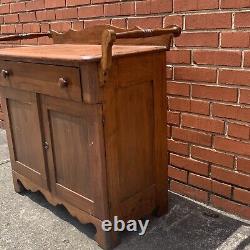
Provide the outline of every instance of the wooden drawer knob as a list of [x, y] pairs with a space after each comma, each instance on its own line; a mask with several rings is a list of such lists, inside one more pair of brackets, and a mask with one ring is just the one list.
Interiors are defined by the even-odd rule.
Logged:
[[60, 88], [64, 88], [68, 87], [68, 81], [64, 78], [59, 78], [58, 84]]
[[5, 77], [5, 79], [9, 77], [10, 73], [9, 75], [9, 71], [3, 69], [1, 72], [1, 73], [3, 77], [4, 79]]

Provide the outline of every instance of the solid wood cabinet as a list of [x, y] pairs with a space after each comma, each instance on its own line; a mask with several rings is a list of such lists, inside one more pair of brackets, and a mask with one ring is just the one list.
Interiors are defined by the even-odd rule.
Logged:
[[[113, 55], [104, 62], [105, 53], [103, 45], [56, 44], [54, 45], [5, 49], [0, 51], [0, 69], [2, 73], [0, 80], [0, 92], [6, 119], [6, 126], [12, 166], [15, 191], [21, 192], [23, 188], [33, 191], [40, 191], [51, 204], [63, 204], [69, 212], [83, 223], [93, 223], [97, 229], [96, 240], [104, 248], [111, 248], [118, 243], [117, 233], [101, 231], [101, 222], [105, 219], [113, 220], [114, 215], [124, 220], [141, 218], [149, 215], [154, 211], [160, 215], [167, 211], [167, 158], [166, 135], [166, 100], [165, 96], [166, 46], [120, 45], [113, 45]], [[169, 44], [176, 29], [170, 29], [166, 32]]]

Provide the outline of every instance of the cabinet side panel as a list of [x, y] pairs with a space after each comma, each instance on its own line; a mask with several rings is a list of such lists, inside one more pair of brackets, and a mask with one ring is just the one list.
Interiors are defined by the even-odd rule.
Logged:
[[118, 148], [119, 166], [120, 201], [127, 199], [139, 192], [140, 192], [154, 183], [153, 155], [154, 129], [154, 116], [153, 91], [152, 82], [143, 82], [132, 86], [118, 89], [117, 94], [117, 135], [119, 139], [117, 147]]
[[140, 218], [150, 214], [155, 208], [160, 214], [166, 212], [167, 204], [167, 155], [166, 140], [167, 134], [165, 122], [167, 114], [165, 91], [166, 78], [165, 77], [165, 52], [144, 55], [132, 56], [117, 59], [113, 61], [113, 66], [110, 78], [105, 87], [104, 93], [105, 133], [106, 154], [109, 188], [109, 197], [111, 205], [111, 212], [112, 216], [117, 215], [125, 219]]

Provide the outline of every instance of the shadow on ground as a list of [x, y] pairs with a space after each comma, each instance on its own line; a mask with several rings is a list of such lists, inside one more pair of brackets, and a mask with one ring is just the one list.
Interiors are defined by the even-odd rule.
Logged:
[[[0, 249], [12, 250], [13, 249], [33, 250], [42, 249], [71, 249], [75, 250], [86, 249], [100, 249], [93, 239], [95, 232], [95, 228], [91, 225], [83, 225], [74, 218], [70, 216], [66, 209], [62, 206], [54, 207], [48, 203], [40, 193], [33, 193], [26, 191], [23, 195], [17, 194], [13, 191], [10, 164], [7, 160], [8, 156], [6, 144], [5, 133], [0, 130]], [[224, 214], [213, 211], [175, 194], [170, 193], [170, 210], [168, 214], [159, 218], [150, 217], [150, 225], [146, 234], [142, 237], [137, 234], [125, 232], [121, 234], [122, 243], [115, 250], [182, 250], [205, 250], [222, 249], [229, 250], [233, 249], [238, 250], [245, 250], [250, 249], [250, 225], [238, 219], [229, 217]]]

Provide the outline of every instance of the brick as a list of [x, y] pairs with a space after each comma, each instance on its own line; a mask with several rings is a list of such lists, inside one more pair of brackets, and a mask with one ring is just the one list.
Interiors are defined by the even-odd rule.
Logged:
[[122, 28], [126, 28], [126, 19], [124, 18], [113, 18], [111, 21], [112, 25]]
[[85, 28], [92, 26], [92, 27], [98, 25], [105, 25], [110, 24], [110, 19], [108, 18], [104, 18], [106, 19], [97, 19], [89, 20], [85, 20], [84, 23]]
[[246, 104], [250, 104], [250, 90], [246, 89], [240, 89], [240, 103]]
[[168, 175], [169, 177], [182, 182], [187, 183], [187, 171], [183, 170], [170, 166], [168, 166]]
[[165, 17], [163, 21], [163, 26], [166, 27], [172, 25], [177, 25], [182, 28], [183, 26], [183, 16], [181, 15], [177, 15], [169, 16], [169, 15]]
[[121, 15], [134, 15], [135, 13], [135, 3], [133, 2], [121, 2]]
[[47, 23], [41, 23], [41, 32], [46, 32], [50, 30], [50, 25]]
[[241, 66], [241, 52], [239, 51], [210, 51], [202, 50], [198, 50], [193, 52], [193, 60], [195, 64], [204, 65], [211, 65], [230, 66]]
[[137, 17], [135, 18], [128, 18], [128, 27], [131, 28], [135, 28], [133, 27], [138, 26], [142, 28], [157, 28], [162, 27], [162, 17]]
[[3, 3], [0, 7], [0, 14], [6, 14], [10, 13], [10, 5], [8, 4], [4, 4], [3, 6]]
[[230, 168], [233, 168], [234, 164], [234, 158], [233, 156], [228, 154], [229, 153], [224, 153], [216, 151], [216, 150], [205, 148], [194, 146], [192, 146], [191, 149], [191, 154], [192, 158], [217, 164]]
[[59, 9], [55, 11], [56, 17], [56, 19], [62, 20], [63, 19], [72, 19], [77, 18], [78, 15], [77, 10], [76, 8], [66, 8], [62, 9]]
[[16, 24], [16, 33], [20, 33], [18, 34], [23, 33], [23, 25], [21, 24]]
[[1, 34], [10, 34], [15, 33], [16, 29], [15, 30], [15, 25], [13, 24], [9, 24], [11, 25], [2, 25], [1, 28]]
[[250, 86], [250, 80], [249, 82], [250, 76], [250, 71], [242, 70], [220, 70], [219, 75], [219, 83], [228, 84], [241, 85], [246, 86]]
[[24, 24], [23, 27], [23, 32], [25, 33], [40, 32], [40, 24], [38, 23], [31, 23], [27, 24]]
[[47, 37], [41, 37], [39, 38], [38, 39], [38, 45], [49, 45], [53, 44], [53, 40]]
[[240, 158], [238, 158], [237, 161], [237, 170], [242, 172], [250, 174], [250, 159]]
[[196, 187], [210, 191], [211, 191], [212, 187], [212, 183], [211, 179], [205, 177], [190, 173], [188, 179], [188, 183], [193, 186], [197, 186]]
[[78, 6], [90, 4], [90, 0], [66, 0], [66, 6]]
[[250, 67], [250, 51], [245, 51], [244, 54], [244, 67]]
[[230, 84], [248, 86], [250, 86], [249, 77], [250, 79], [250, 71], [242, 70], [220, 70], [219, 75], [219, 83]]
[[230, 198], [231, 196], [231, 194], [232, 186], [227, 184], [223, 183], [213, 180], [212, 181], [212, 192], [220, 195], [226, 197]]
[[137, 15], [140, 14], [150, 14], [151, 10], [151, 0], [145, 0], [143, 1], [136, 1], [135, 6], [135, 10]]
[[235, 27], [240, 28], [245, 28], [250, 27], [250, 12], [237, 12], [239, 13], [235, 13]]
[[210, 111], [210, 109], [209, 102], [205, 101], [197, 100], [191, 100], [190, 103], [190, 112], [198, 114], [209, 115]]
[[223, 150], [223, 151], [235, 153], [241, 155], [250, 156], [250, 143], [248, 143], [231, 139], [219, 137], [215, 137], [214, 140], [214, 145], [215, 149]]
[[212, 107], [212, 112], [214, 116], [219, 117], [232, 119], [240, 121], [243, 121], [250, 122], [250, 108], [246, 108], [237, 106], [228, 105], [224, 104], [214, 103]]
[[212, 166], [211, 171], [211, 177], [217, 180], [220, 180], [227, 183], [232, 184], [245, 188], [250, 188], [250, 176], [248, 175], [233, 171], [226, 169], [220, 167]]
[[171, 50], [166, 53], [167, 57], [167, 63], [174, 64], [190, 64], [191, 60], [191, 51], [189, 50]]
[[52, 0], [54, 1], [49, 0], [45, 0], [45, 8], [54, 8], [65, 7], [65, 0]]
[[170, 156], [170, 164], [173, 166], [180, 168], [196, 173], [203, 175], [208, 176], [208, 164], [189, 158], [182, 156], [176, 155], [171, 153]]
[[199, 189], [192, 187], [186, 185], [175, 181], [171, 181], [170, 184], [170, 190], [172, 190], [172, 191], [194, 199], [199, 201], [206, 202], [208, 201], [208, 193]]
[[236, 31], [238, 32], [222, 32], [221, 37], [221, 47], [224, 48], [249, 48], [250, 46], [250, 32]]
[[247, 205], [250, 205], [250, 192], [246, 190], [238, 188], [235, 188], [233, 194], [233, 198], [236, 202], [237, 201], [241, 202]]
[[17, 23], [19, 21], [18, 16], [18, 14], [8, 14], [10, 15], [5, 15], [4, 17], [4, 21], [6, 24], [11, 23]]
[[207, 146], [211, 146], [211, 135], [191, 130], [180, 128], [173, 127], [172, 130], [172, 135], [174, 139], [180, 140], [186, 142], [190, 142], [195, 144]]
[[36, 38], [34, 39], [29, 39], [23, 40], [21, 41], [21, 45], [37, 45], [38, 43], [38, 39]]
[[212, 205], [218, 208], [224, 209], [223, 210], [233, 214], [238, 215], [247, 219], [250, 219], [250, 207], [242, 205], [237, 203], [220, 197], [213, 195], [212, 195], [210, 199]]
[[182, 96], [186, 96], [186, 97], [190, 95], [190, 85], [185, 83], [181, 83], [173, 81], [168, 81], [167, 84], [167, 94], [172, 95]]
[[13, 13], [22, 12], [26, 10], [25, 7], [25, 2], [18, 2], [10, 4], [10, 12]]
[[43, 0], [31, 0], [33, 1], [26, 2], [26, 11], [40, 10], [45, 8], [45, 1]]
[[173, 9], [172, 0], [151, 0], [151, 13], [161, 13], [172, 12]]
[[206, 99], [222, 101], [226, 101], [235, 102], [237, 101], [238, 93], [237, 89], [235, 88], [222, 87], [214, 86], [196, 85], [192, 85], [192, 97], [195, 97], [201, 99]]
[[175, 70], [174, 79], [177, 80], [197, 81], [208, 82], [216, 82], [217, 74], [215, 69], [206, 68], [188, 67], [176, 67]]
[[223, 121], [222, 120], [214, 119], [210, 117], [205, 117], [189, 114], [182, 114], [182, 126], [185, 127], [194, 128], [200, 130], [222, 134], [224, 133], [225, 125]]
[[169, 66], [167, 66], [166, 69], [166, 78], [168, 79], [172, 79], [173, 77], [173, 67]]
[[235, 123], [229, 123], [228, 126], [228, 135], [231, 137], [235, 137], [240, 139], [244, 139], [248, 140], [250, 137], [250, 127], [248, 126]]
[[36, 21], [36, 19], [35, 12], [27, 12], [23, 13], [20, 13], [19, 16], [20, 22], [31, 22]]
[[75, 30], [82, 30], [84, 27], [84, 22], [82, 21], [73, 21], [72, 24], [72, 29]]
[[208, 115], [209, 113], [209, 103], [207, 102], [197, 100], [193, 100], [175, 97], [174, 98], [170, 97], [169, 98], [169, 108], [172, 110], [189, 112]]
[[202, 10], [217, 9], [219, 6], [218, 0], [174, 0], [174, 11], [177, 12], [183, 11], [198, 10]]
[[59, 32], [63, 32], [68, 31], [71, 27], [71, 23], [69, 22], [65, 22], [66, 21], [62, 22], [58, 22], [52, 23], [49, 25], [51, 25], [51, 29], [55, 30]]
[[177, 125], [181, 124], [180, 123], [180, 113], [178, 112], [168, 111], [167, 114], [167, 120], [168, 124]]
[[248, 0], [221, 0], [221, 8], [229, 9], [230, 8], [237, 8], [235, 9], [241, 8], [245, 8], [250, 7], [250, 1]]
[[93, 4], [100, 3], [106, 3], [117, 2], [117, 0], [91, 0], [92, 5]]
[[55, 20], [55, 10], [43, 10], [45, 11], [40, 11], [36, 12], [37, 20], [40, 21], [48, 21]]
[[216, 29], [231, 28], [232, 26], [232, 14], [230, 13], [210, 13], [208, 14], [198, 14], [190, 15], [186, 16], [186, 29], [190, 29], [194, 30], [201, 29]]
[[104, 5], [104, 15], [107, 16], [116, 16], [121, 15], [121, 10], [120, 3], [114, 3], [112, 4], [108, 4]]
[[168, 143], [168, 150], [171, 152], [179, 154], [188, 156], [189, 152], [189, 147], [187, 143], [180, 142], [175, 140], [170, 140], [169, 138]]
[[175, 42], [176, 46], [181, 47], [210, 47], [215, 48], [219, 46], [219, 33], [215, 32], [201, 32], [197, 33], [182, 33], [182, 35], [174, 40], [177, 42]]
[[78, 16], [81, 18], [85, 18], [94, 17], [103, 16], [103, 6], [101, 5], [95, 5], [93, 6], [84, 6], [79, 8], [78, 11]]

